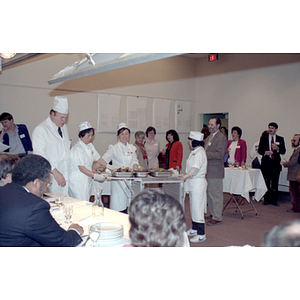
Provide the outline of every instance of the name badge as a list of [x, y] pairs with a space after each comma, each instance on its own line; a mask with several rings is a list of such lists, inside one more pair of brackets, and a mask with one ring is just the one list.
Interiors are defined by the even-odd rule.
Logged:
[[236, 146], [236, 148], [240, 148], [240, 146]]
[[208, 146], [211, 146], [211, 142], [210, 143], [209, 141]]
[[25, 134], [21, 134], [20, 137], [21, 138], [25, 138]]
[[280, 145], [280, 143], [279, 142], [275, 142], [276, 145]]

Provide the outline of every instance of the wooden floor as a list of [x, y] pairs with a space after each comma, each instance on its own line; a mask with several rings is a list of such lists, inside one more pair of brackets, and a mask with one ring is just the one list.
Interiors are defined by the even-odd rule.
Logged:
[[[192, 247], [213, 247], [236, 246], [243, 246], [247, 245], [254, 246], [261, 246], [263, 239], [264, 233], [273, 227], [284, 222], [300, 218], [300, 213], [288, 213], [285, 211], [291, 207], [290, 198], [288, 193], [280, 193], [278, 202], [280, 207], [276, 207], [272, 205], [262, 205], [262, 201], [260, 202], [254, 201], [253, 204], [258, 212], [257, 216], [251, 208], [251, 205], [246, 202], [245, 205], [241, 206], [242, 211], [250, 210], [252, 211], [245, 212], [243, 220], [239, 211], [236, 212], [234, 203], [230, 203], [223, 214], [222, 224], [213, 226], [205, 226], [206, 233], [207, 237], [206, 241], [198, 244], [194, 244], [190, 243]], [[191, 228], [191, 219], [188, 194], [185, 200], [185, 212], [187, 223], [187, 229]], [[226, 204], [229, 198], [229, 194], [224, 194], [224, 205]]]

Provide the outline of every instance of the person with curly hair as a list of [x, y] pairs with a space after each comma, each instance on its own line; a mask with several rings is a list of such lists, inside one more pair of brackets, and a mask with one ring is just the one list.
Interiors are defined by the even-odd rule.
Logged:
[[186, 221], [182, 206], [178, 201], [171, 196], [152, 190], [144, 191], [135, 197], [131, 203], [129, 209], [129, 219], [131, 226], [129, 233], [131, 241], [131, 246], [140, 247], [174, 247], [179, 246], [183, 243], [184, 235], [186, 228]]

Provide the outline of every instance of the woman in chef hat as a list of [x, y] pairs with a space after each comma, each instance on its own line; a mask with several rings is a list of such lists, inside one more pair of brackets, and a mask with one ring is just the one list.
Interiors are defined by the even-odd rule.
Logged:
[[71, 197], [81, 200], [88, 201], [92, 193], [93, 179], [103, 182], [106, 178], [102, 175], [95, 173], [95, 170], [100, 167], [101, 163], [104, 164], [104, 162], [92, 143], [94, 135], [94, 129], [91, 125], [87, 120], [79, 125], [79, 133], [78, 135], [79, 139], [77, 143], [72, 147], [70, 155], [71, 157], [71, 168], [70, 172], [69, 193]]
[[194, 243], [198, 243], [202, 242], [206, 240], [205, 227], [204, 213], [206, 209], [206, 195], [207, 183], [205, 177], [207, 170], [207, 158], [206, 153], [203, 147], [204, 145], [203, 138], [205, 134], [195, 131], [191, 131], [189, 137], [189, 145], [192, 150], [187, 160], [186, 165], [186, 174], [182, 176], [185, 181], [185, 191], [189, 193], [190, 205], [192, 221], [192, 228], [187, 231], [188, 236], [192, 236], [190, 242]]
[[[118, 142], [114, 145], [110, 145], [106, 153], [101, 157], [105, 162], [106, 167], [110, 169], [117, 169], [123, 167], [129, 167], [131, 170], [139, 167], [139, 164], [136, 153], [136, 147], [129, 143], [130, 135], [130, 130], [125, 123], [120, 123], [117, 128], [117, 134]], [[128, 190], [125, 183], [120, 181], [119, 182], [113, 181], [111, 183], [111, 190], [110, 209], [118, 211], [126, 211], [129, 204], [129, 200], [127, 196], [124, 191]], [[112, 159], [112, 166], [108, 164]]]

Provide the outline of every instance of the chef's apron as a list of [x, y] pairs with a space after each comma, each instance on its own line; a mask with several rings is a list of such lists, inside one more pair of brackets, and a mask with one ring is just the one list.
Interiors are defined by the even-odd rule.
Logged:
[[190, 206], [192, 221], [199, 223], [203, 223], [205, 222], [204, 217], [204, 213], [206, 213], [207, 209], [207, 195], [206, 197], [207, 182], [205, 178], [193, 178], [191, 179], [187, 179], [186, 181], [185, 188], [185, 192], [189, 192]]

